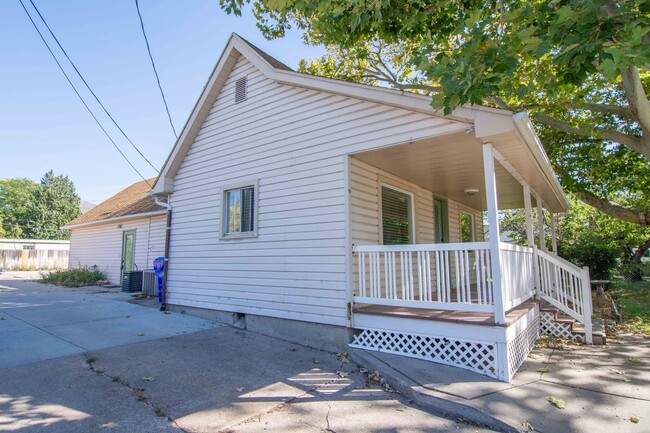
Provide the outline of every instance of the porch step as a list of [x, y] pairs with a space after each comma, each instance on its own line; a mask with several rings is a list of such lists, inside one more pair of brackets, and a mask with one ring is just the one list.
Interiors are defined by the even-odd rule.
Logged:
[[[560, 338], [577, 341], [585, 342], [585, 330], [584, 325], [542, 300], [540, 303], [540, 334], [551, 335]], [[603, 319], [596, 319], [592, 321], [592, 328], [593, 344], [598, 345], [606, 345], [606, 335], [604, 323]]]

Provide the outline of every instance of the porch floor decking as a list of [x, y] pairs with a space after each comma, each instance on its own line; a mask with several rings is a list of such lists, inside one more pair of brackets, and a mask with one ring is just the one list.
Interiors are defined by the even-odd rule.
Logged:
[[[486, 326], [500, 326], [495, 324], [494, 315], [490, 313], [461, 311], [455, 310], [443, 310], [419, 308], [387, 306], [368, 304], [355, 304], [353, 311], [356, 314], [361, 314], [401, 318], [417, 319], [422, 320], [447, 322], [463, 324]], [[506, 312], [506, 321], [505, 325], [499, 325], [507, 327], [511, 325], [526, 314], [531, 309], [535, 307], [538, 301], [529, 300]]]

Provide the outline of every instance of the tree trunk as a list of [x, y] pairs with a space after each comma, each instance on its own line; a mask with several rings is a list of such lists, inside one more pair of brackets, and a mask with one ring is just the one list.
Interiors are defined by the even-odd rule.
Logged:
[[638, 246], [636, 251], [632, 254], [630, 261], [630, 264], [639, 264], [641, 259], [648, 249], [650, 249], [650, 238], [648, 238], [644, 243]]

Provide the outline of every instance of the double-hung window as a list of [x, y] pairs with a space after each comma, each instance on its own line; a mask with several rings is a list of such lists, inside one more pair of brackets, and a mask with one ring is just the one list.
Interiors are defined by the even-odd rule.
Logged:
[[257, 211], [256, 213], [257, 201], [256, 193], [257, 187], [257, 183], [243, 184], [223, 189], [223, 238], [253, 237], [257, 235]]

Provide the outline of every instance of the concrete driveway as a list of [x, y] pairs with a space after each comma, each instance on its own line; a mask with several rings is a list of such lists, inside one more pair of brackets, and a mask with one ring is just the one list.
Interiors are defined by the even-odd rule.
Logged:
[[0, 431], [79, 433], [100, 432], [123, 433], [144, 432], [390, 432], [488, 432], [485, 428], [462, 421], [442, 418], [422, 410], [397, 393], [386, 391], [374, 377], [339, 355], [295, 345], [285, 341], [179, 314], [164, 314], [154, 309], [127, 303], [128, 295], [95, 288], [74, 290], [49, 287], [13, 279], [0, 281], [0, 377]]
[[96, 287], [69, 289], [47, 285], [24, 279], [34, 275], [21, 273], [5, 273], [0, 280], [0, 368], [16, 366], [53, 358], [187, 333], [216, 327], [221, 325], [194, 317], [180, 314], [163, 314], [153, 309], [128, 303], [131, 295], [115, 289]]

